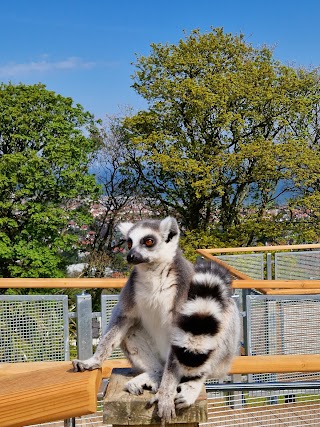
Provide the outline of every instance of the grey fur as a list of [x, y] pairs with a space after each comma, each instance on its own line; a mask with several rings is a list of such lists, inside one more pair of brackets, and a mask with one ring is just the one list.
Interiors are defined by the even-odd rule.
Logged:
[[[238, 309], [231, 297], [231, 278], [227, 270], [214, 264], [207, 264], [195, 267], [183, 257], [178, 247], [179, 235], [178, 224], [174, 218], [168, 217], [161, 221], [157, 220], [141, 221], [135, 224], [128, 223], [120, 224], [120, 229], [132, 246], [130, 252], [136, 254], [136, 258], [129, 256], [128, 260], [136, 264], [121, 294], [106, 331], [93, 355], [89, 360], [73, 360], [74, 371], [81, 371], [99, 368], [115, 347], [120, 346], [135, 369], [138, 375], [127, 383], [126, 390], [133, 394], [142, 394], [145, 387], [150, 389], [156, 394], [149, 404], [158, 403], [158, 415], [166, 422], [174, 418], [176, 409], [182, 409], [191, 405], [199, 395], [203, 382], [209, 377], [223, 378], [228, 372], [233, 357], [238, 351], [240, 325]], [[151, 236], [151, 240], [146, 242], [145, 236]]]

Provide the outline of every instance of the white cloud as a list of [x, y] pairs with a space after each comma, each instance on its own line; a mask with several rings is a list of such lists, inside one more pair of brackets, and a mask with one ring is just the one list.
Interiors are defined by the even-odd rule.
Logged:
[[86, 61], [78, 57], [70, 57], [66, 59], [58, 61], [50, 61], [45, 59], [38, 61], [23, 63], [10, 63], [3, 65], [0, 64], [0, 78], [13, 78], [27, 75], [31, 73], [45, 73], [53, 71], [62, 70], [84, 69], [88, 69], [93, 68], [96, 64], [93, 62]]

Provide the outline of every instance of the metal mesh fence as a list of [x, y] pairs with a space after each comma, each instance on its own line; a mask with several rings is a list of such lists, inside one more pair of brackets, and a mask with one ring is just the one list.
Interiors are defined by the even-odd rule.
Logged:
[[[318, 354], [320, 351], [320, 318], [319, 314], [320, 306], [320, 295], [308, 296], [280, 296], [248, 295], [247, 300], [248, 346], [249, 355], [306, 354]], [[291, 379], [296, 381], [307, 377], [316, 378], [320, 377], [320, 373], [313, 373], [307, 374], [295, 373], [293, 374], [280, 374], [254, 375], [253, 378], [258, 381]]]
[[[56, 360], [67, 360], [69, 353], [67, 296], [0, 296], [0, 362], [10, 362]], [[243, 301], [247, 301], [248, 347], [250, 355], [320, 353], [320, 296], [280, 296], [250, 295]], [[320, 426], [320, 399], [318, 390], [267, 390], [221, 392], [212, 390], [218, 383], [214, 380], [209, 380], [206, 385], [211, 389], [208, 393], [209, 422], [203, 425], [224, 427], [239, 426]], [[275, 254], [275, 279], [320, 279], [320, 252], [303, 252]], [[218, 256], [224, 261], [253, 278], [264, 279], [264, 254], [259, 254]], [[249, 380], [256, 382], [293, 381], [320, 380], [320, 373], [294, 373], [290, 374], [255, 374], [249, 376]], [[118, 295], [103, 295], [101, 299], [101, 311], [102, 333], [110, 319], [112, 310], [118, 301]], [[102, 426], [102, 405], [98, 400], [98, 412], [94, 414], [76, 418], [76, 427]], [[64, 427], [63, 421], [36, 425], [46, 427]], [[112, 353], [111, 358], [123, 358], [122, 352], [118, 349]], [[246, 382], [246, 376], [241, 379]]]
[[312, 390], [289, 390], [281, 390], [267, 391], [263, 390], [236, 392], [213, 392], [208, 395], [208, 422], [201, 425], [216, 427], [273, 427], [277, 426], [293, 427], [316, 426], [320, 425], [320, 398], [318, 389]]
[[[199, 424], [204, 427], [235, 427], [302, 427], [309, 426], [315, 427], [320, 425], [320, 399], [318, 390], [303, 390], [267, 391], [269, 392], [259, 390], [252, 392], [212, 392], [208, 393], [208, 423]], [[100, 402], [99, 412], [100, 417], [88, 415], [77, 419], [75, 421], [77, 427], [102, 427], [102, 407]], [[36, 425], [39, 427], [64, 427], [63, 421], [49, 423]]]
[[311, 280], [320, 280], [320, 251], [308, 251], [304, 252], [299, 252], [275, 253], [275, 279], [282, 280], [296, 280], [300, 279]]
[[[106, 425], [104, 424], [103, 423], [103, 403], [100, 399], [97, 403], [97, 412], [94, 414], [85, 415], [80, 417], [75, 418], [75, 426], [78, 427], [101, 427]], [[30, 426], [31, 427], [65, 427], [65, 424], [63, 420], [60, 420], [60, 421], [38, 424]]]
[[[119, 298], [119, 294], [111, 294], [113, 295], [101, 294], [101, 335], [105, 332], [107, 326], [110, 320], [112, 312], [117, 303]], [[100, 427], [104, 426], [103, 421], [103, 408], [102, 401], [98, 399], [97, 404], [97, 412], [94, 414], [83, 416], [75, 419], [75, 423], [76, 427]], [[119, 347], [113, 351], [109, 358], [110, 359], [115, 359], [124, 358], [124, 355]], [[63, 424], [56, 424], [51, 426], [51, 424], [46, 424], [42, 427], [63, 427]]]
[[[110, 320], [112, 311], [113, 309], [116, 305], [119, 299], [119, 295], [102, 295], [101, 298], [101, 313], [102, 327], [101, 329], [103, 334]], [[109, 358], [112, 359], [124, 358], [125, 357], [123, 353], [120, 349], [121, 348], [116, 348], [112, 353]]]
[[[208, 399], [208, 423], [199, 424], [204, 427], [235, 427], [301, 427], [310, 426], [315, 427], [320, 425], [320, 398], [318, 389], [304, 390], [306, 389], [293, 390], [290, 389], [286, 390], [277, 390], [267, 391], [263, 390], [249, 391], [218, 392], [210, 391], [207, 393]], [[102, 421], [102, 401], [98, 402], [98, 410], [97, 414], [84, 416], [80, 418], [76, 418], [75, 423], [76, 427], [101, 427], [104, 425]], [[36, 427], [64, 427], [63, 421], [51, 422], [53, 423], [39, 424]]]
[[240, 255], [221, 255], [216, 257], [224, 261], [241, 272], [249, 276], [254, 279], [264, 279], [264, 254], [242, 254]]
[[69, 360], [68, 314], [68, 309], [67, 296], [15, 296], [0, 296], [0, 362], [55, 361]]

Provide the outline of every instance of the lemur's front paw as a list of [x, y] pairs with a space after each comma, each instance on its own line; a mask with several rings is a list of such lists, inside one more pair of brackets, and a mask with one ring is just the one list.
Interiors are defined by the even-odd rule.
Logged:
[[149, 402], [149, 406], [151, 406], [155, 403], [157, 403], [158, 409], [158, 415], [161, 419], [161, 425], [165, 425], [164, 424], [169, 422], [174, 418], [176, 417], [175, 407], [174, 400], [169, 394], [166, 394], [162, 392], [158, 392]]
[[139, 375], [128, 381], [125, 385], [124, 389], [130, 393], [135, 395], [139, 395], [142, 394], [144, 389], [150, 390], [152, 393], [156, 393], [158, 391], [159, 385], [159, 379], [154, 378], [150, 375], [147, 373], [143, 373]]
[[73, 367], [73, 371], [76, 372], [82, 372], [86, 370], [92, 370], [97, 369], [101, 367], [101, 363], [94, 358], [93, 357], [86, 360], [80, 360], [76, 359], [72, 360]]
[[177, 393], [175, 399], [175, 405], [176, 409], [183, 409], [188, 407], [192, 405], [196, 400], [200, 393], [202, 387], [202, 383], [191, 384], [185, 383], [183, 383], [179, 385], [177, 389]]

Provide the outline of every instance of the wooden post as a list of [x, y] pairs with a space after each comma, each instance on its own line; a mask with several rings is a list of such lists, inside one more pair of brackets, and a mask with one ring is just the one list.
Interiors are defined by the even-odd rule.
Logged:
[[[150, 425], [155, 426], [159, 426], [161, 421], [157, 414], [157, 409], [156, 404], [150, 408], [147, 408], [147, 404], [154, 394], [146, 390], [142, 395], [136, 396], [124, 391], [124, 386], [126, 382], [132, 378], [132, 369], [121, 368], [121, 369], [113, 369], [103, 405], [103, 422], [106, 424], [111, 424], [115, 427]], [[201, 423], [207, 422], [207, 401], [205, 387], [203, 386], [201, 393], [194, 405], [189, 408], [178, 413], [176, 418], [170, 422], [170, 427], [196, 427]]]
[[73, 373], [71, 362], [30, 362], [24, 363], [0, 364], [0, 427], [19, 427], [58, 420], [66, 419], [96, 412], [97, 402], [97, 393], [101, 380], [101, 370]]

